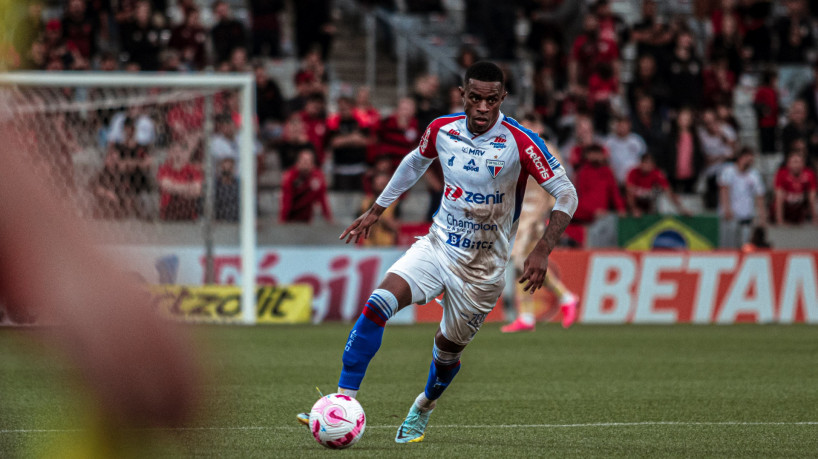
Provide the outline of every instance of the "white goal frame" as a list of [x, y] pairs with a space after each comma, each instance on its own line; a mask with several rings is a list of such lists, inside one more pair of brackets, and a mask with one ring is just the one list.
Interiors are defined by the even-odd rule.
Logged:
[[22, 72], [0, 73], [0, 85], [7, 86], [34, 87], [141, 87], [145, 88], [156, 87], [199, 89], [236, 89], [240, 94], [242, 124], [239, 131], [240, 147], [239, 173], [241, 178], [239, 220], [241, 271], [241, 323], [253, 326], [256, 322], [256, 208], [257, 204], [255, 158], [253, 154], [253, 125], [255, 105], [255, 82], [252, 74], [159, 74], [148, 72], [139, 73], [117, 72]]

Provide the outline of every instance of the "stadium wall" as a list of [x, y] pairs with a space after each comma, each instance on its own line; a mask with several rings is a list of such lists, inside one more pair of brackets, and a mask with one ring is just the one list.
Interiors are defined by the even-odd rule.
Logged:
[[[818, 251], [766, 251], [747, 253], [735, 251], [688, 252], [667, 251], [581, 250], [564, 251], [558, 250], [552, 255], [550, 269], [561, 277], [568, 287], [581, 296], [580, 322], [591, 324], [649, 323], [654, 324], [692, 323], [702, 324], [818, 322]], [[313, 292], [313, 322], [332, 321], [353, 321], [388, 267], [402, 255], [403, 249], [383, 249], [269, 246], [258, 249], [258, 283], [262, 285], [309, 284]], [[197, 247], [116, 247], [113, 253], [128, 260], [133, 270], [150, 283], [200, 285], [204, 279], [204, 251]], [[238, 249], [216, 249], [215, 270], [217, 284], [240, 285], [241, 264]], [[439, 320], [441, 310], [435, 304], [402, 310], [390, 323], [407, 323]], [[488, 320], [504, 320], [502, 308], [498, 307]]]

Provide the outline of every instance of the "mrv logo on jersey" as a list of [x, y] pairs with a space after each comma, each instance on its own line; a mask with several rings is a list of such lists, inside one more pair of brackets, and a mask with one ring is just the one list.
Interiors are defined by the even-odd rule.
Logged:
[[499, 204], [503, 202], [504, 193], [497, 191], [493, 194], [487, 194], [477, 193], [465, 190], [458, 186], [447, 184], [445, 186], [444, 195], [446, 199], [453, 201], [463, 198], [466, 203], [485, 204]]

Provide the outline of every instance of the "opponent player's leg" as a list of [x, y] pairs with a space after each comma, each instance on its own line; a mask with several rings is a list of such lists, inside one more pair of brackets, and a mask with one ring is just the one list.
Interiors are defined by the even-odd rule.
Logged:
[[421, 442], [425, 437], [425, 430], [432, 412], [436, 405], [436, 401], [450, 384], [460, 369], [460, 357], [466, 345], [455, 343], [447, 339], [439, 327], [435, 337], [433, 351], [433, 357], [424, 391], [417, 396], [406, 418], [398, 430], [395, 441], [399, 443], [408, 443]]
[[384, 280], [372, 294], [365, 305], [362, 313], [353, 327], [348, 337], [344, 350], [342, 359], [343, 365], [338, 385], [338, 392], [352, 397], [356, 397], [369, 363], [380, 347], [386, 322], [401, 309], [412, 303], [412, 293], [408, 282], [398, 275], [390, 272], [386, 274]]
[[577, 315], [578, 297], [569, 290], [561, 281], [558, 277], [549, 271], [546, 275], [544, 286], [554, 293], [558, 300], [558, 304], [562, 314], [562, 324], [563, 328], [568, 328], [575, 322]]
[[514, 299], [517, 312], [517, 316], [513, 322], [501, 327], [501, 332], [506, 333], [510, 333], [526, 331], [534, 331], [536, 320], [535, 312], [536, 306], [534, 296], [523, 290], [523, 285], [514, 281]]

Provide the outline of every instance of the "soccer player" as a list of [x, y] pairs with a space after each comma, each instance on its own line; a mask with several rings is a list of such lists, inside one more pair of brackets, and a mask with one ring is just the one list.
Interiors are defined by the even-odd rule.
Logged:
[[415, 399], [395, 438], [398, 443], [420, 442], [424, 439], [426, 426], [437, 401], [460, 369], [460, 356], [496, 303], [504, 287], [504, 275], [523, 199], [527, 177], [532, 175], [542, 187], [557, 198], [549, 224], [525, 261], [521, 282], [526, 293], [534, 293], [543, 283], [548, 265], [548, 257], [569, 222], [577, 204], [576, 192], [561, 166], [538, 136], [502, 113], [500, 107], [506, 96], [503, 72], [496, 64], [479, 61], [467, 69], [461, 91], [465, 112], [436, 118], [427, 128], [418, 147], [406, 156], [375, 203], [340, 235], [347, 243], [365, 238], [386, 208], [418, 181], [435, 158], [441, 160], [445, 185], [441, 204], [428, 234], [416, 242], [388, 271], [384, 279], [368, 300], [344, 347], [338, 392], [356, 398], [368, 365], [380, 346], [386, 322], [399, 310], [413, 303], [423, 304], [445, 292], [442, 302], [443, 317], [434, 339], [433, 356], [425, 389]]
[[[543, 233], [547, 218], [554, 203], [553, 198], [544, 191], [533, 177], [529, 176], [518, 222], [518, 228], [511, 256], [515, 277], [523, 274], [525, 260]], [[543, 305], [537, 303], [532, 295], [524, 294], [522, 284], [515, 284], [513, 299], [517, 312], [515, 320], [501, 328], [501, 332], [508, 333], [534, 331], [538, 315], [548, 312]], [[548, 271], [545, 278], [544, 287], [555, 295], [562, 317], [562, 326], [567, 329], [576, 321], [578, 298], [561, 281], [552, 271]], [[522, 123], [524, 127], [536, 133], [542, 131], [543, 127], [536, 119], [528, 122], [524, 119]], [[557, 160], [561, 159], [558, 151], [551, 145], [546, 143], [549, 151]]]

